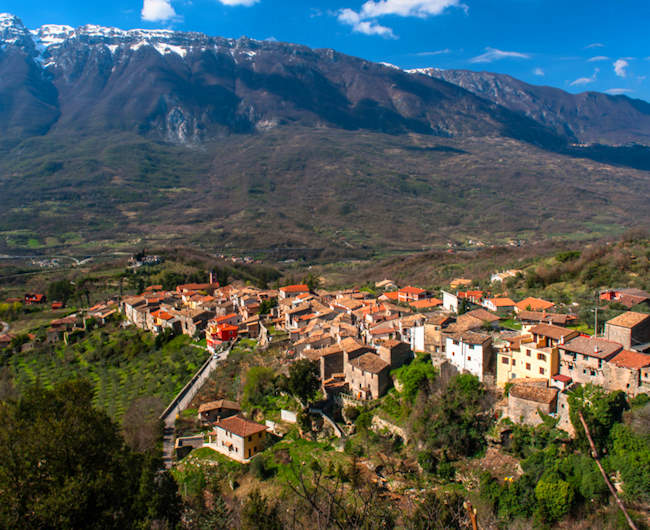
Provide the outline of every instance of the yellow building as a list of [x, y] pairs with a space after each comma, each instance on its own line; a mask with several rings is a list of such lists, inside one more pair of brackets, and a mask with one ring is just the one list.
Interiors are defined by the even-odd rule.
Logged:
[[513, 341], [510, 348], [503, 348], [497, 352], [497, 385], [503, 386], [510, 380], [522, 378], [543, 378], [549, 380], [554, 375], [559, 373], [559, 354], [557, 346], [579, 335], [577, 331], [547, 324], [540, 324], [529, 329], [530, 336], [523, 336], [517, 341]]
[[246, 463], [258, 453], [264, 450], [267, 427], [239, 416], [233, 416], [220, 420], [214, 424], [214, 431], [208, 435], [210, 441], [204, 445], [209, 447], [231, 458], [240, 462]]

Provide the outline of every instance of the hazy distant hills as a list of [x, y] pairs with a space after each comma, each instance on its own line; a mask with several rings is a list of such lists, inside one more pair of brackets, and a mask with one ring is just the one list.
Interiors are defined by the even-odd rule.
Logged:
[[88, 246], [88, 241], [191, 240], [208, 246], [305, 247], [353, 249], [419, 247], [467, 237], [583, 237], [649, 223], [649, 104], [626, 97], [587, 93], [574, 96], [556, 89], [529, 86], [507, 76], [459, 71], [405, 71], [326, 50], [313, 50], [300, 45], [214, 37], [164, 30], [123, 30], [93, 26], [46, 26], [30, 31], [13, 15], [0, 15], [0, 251], [27, 247], [44, 252], [57, 246]]

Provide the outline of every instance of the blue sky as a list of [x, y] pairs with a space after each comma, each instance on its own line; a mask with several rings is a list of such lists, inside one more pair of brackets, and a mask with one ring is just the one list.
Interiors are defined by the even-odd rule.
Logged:
[[388, 62], [404, 68], [428, 67], [472, 69], [506, 73], [530, 83], [555, 86], [571, 92], [594, 90], [650, 100], [650, 1], [646, 0], [349, 0], [316, 0], [115, 0], [111, 2], [20, 0], [0, 0], [0, 11], [17, 14], [30, 29], [49, 23], [78, 26], [90, 23], [124, 28], [169, 28], [229, 37], [247, 36], [258, 39], [273, 39], [304, 44], [316, 48], [331, 48], [370, 60]]

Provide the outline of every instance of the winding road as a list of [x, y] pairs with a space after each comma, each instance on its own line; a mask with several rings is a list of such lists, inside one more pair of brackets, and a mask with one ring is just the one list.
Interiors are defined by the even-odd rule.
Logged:
[[2, 325], [2, 330], [0, 330], [0, 335], [3, 335], [8, 334], [9, 330], [10, 332], [10, 327], [8, 323], [1, 321], [0, 322], [1, 327]]

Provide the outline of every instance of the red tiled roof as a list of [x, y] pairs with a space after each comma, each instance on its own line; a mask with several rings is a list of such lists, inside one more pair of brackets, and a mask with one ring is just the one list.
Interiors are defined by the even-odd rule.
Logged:
[[384, 296], [390, 300], [398, 300], [399, 294], [399, 292], [398, 291], [394, 291], [392, 292], [388, 292], [383, 294], [382, 296]]
[[286, 293], [296, 293], [309, 292], [309, 287], [305, 284], [298, 284], [296, 285], [292, 285], [281, 287], [280, 286], [280, 291], [282, 291]]
[[436, 307], [442, 305], [443, 301], [436, 298], [427, 299], [416, 301], [409, 303], [410, 307], [417, 309], [423, 309]]
[[492, 298], [487, 301], [491, 302], [494, 306], [498, 307], [501, 307], [514, 306], [515, 302], [509, 298], [505, 297], [501, 297], [499, 298]]
[[407, 286], [397, 291], [398, 293], [411, 294], [421, 294], [425, 292], [427, 292], [423, 289], [411, 286]]
[[572, 382], [572, 378], [566, 375], [562, 374], [556, 374], [552, 376], [552, 380], [553, 379], [566, 384]]
[[221, 428], [238, 436], [242, 437], [246, 437], [259, 432], [266, 431], [267, 427], [239, 416], [233, 416], [222, 420], [215, 423], [215, 428]]
[[559, 340], [564, 337], [566, 341], [569, 337], [577, 337], [579, 333], [577, 331], [554, 325], [542, 323], [530, 328], [529, 332], [532, 334], [552, 338], [550, 339]]
[[609, 362], [617, 366], [625, 368], [636, 369], [644, 368], [650, 365], [650, 355], [628, 350], [623, 350], [609, 361]]
[[554, 303], [541, 299], [533, 297], [528, 297], [523, 300], [517, 303], [516, 305], [519, 310], [528, 310], [529, 306], [531, 311], [543, 311], [549, 309], [555, 305]]
[[230, 319], [238, 317], [239, 316], [235, 313], [233, 313], [219, 317], [218, 316], [214, 321], [218, 323], [223, 322]]

